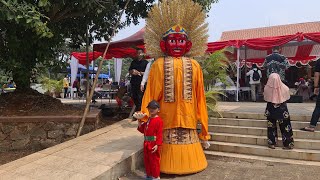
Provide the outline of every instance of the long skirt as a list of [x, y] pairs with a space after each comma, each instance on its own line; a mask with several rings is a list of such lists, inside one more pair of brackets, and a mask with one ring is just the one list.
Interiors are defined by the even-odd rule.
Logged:
[[161, 151], [160, 172], [168, 174], [189, 174], [199, 172], [203, 170], [208, 166], [207, 161], [200, 142], [198, 136], [196, 129], [174, 128], [176, 129], [165, 129], [163, 132], [163, 142]]

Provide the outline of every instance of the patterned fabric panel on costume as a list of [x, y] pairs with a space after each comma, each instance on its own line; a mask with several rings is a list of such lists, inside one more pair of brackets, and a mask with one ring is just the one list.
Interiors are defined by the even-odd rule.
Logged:
[[175, 129], [164, 129], [163, 132], [163, 143], [168, 144], [189, 144], [198, 143], [199, 141], [198, 135], [196, 129], [177, 128], [173, 128]]
[[174, 102], [174, 61], [173, 57], [165, 57], [164, 60], [164, 98], [165, 96], [164, 101], [167, 102]]
[[[165, 97], [164, 101], [167, 102], [175, 102], [174, 89], [175, 91], [174, 82], [174, 58], [172, 57], [165, 57], [164, 60], [164, 97]], [[192, 98], [192, 66], [191, 59], [186, 57], [182, 57], [183, 67], [183, 96], [185, 100], [191, 100]]]
[[184, 93], [183, 96], [185, 100], [191, 100], [192, 98], [192, 66], [190, 58], [183, 57], [182, 59], [183, 61], [183, 68], [184, 77], [183, 82], [184, 80], [183, 93]]

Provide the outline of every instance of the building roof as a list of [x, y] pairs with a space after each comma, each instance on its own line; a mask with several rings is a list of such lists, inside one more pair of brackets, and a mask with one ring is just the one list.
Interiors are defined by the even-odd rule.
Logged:
[[316, 32], [320, 32], [320, 22], [309, 22], [305, 23], [291, 24], [266, 27], [249, 29], [237, 30], [231, 31], [227, 31], [223, 32], [221, 36], [220, 41], [237, 40], [242, 40], [256, 38], [268, 37], [279, 36], [290, 35], [298, 33], [296, 32], [311, 33]]

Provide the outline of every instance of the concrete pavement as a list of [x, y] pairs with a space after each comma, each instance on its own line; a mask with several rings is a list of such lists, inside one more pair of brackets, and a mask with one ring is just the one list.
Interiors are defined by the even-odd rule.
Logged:
[[78, 180], [83, 179], [115, 179], [132, 169], [136, 169], [136, 166], [141, 166], [142, 160], [142, 151], [143, 135], [136, 130], [137, 123], [127, 119], [77, 138], [38, 152], [12, 162], [0, 166], [0, 180], [33, 179], [56, 179], [74, 179]]

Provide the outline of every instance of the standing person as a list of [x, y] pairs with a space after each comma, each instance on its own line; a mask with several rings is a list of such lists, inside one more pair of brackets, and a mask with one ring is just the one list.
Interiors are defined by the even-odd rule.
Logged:
[[69, 86], [69, 82], [68, 77], [66, 74], [63, 80], [64, 95], [64, 98], [66, 98], [68, 93]]
[[[202, 56], [205, 53], [207, 40], [207, 30], [205, 22], [206, 15], [201, 6], [191, 0], [164, 0], [159, 2], [159, 5], [155, 5], [149, 12], [146, 22], [145, 41], [145, 46], [148, 53], [157, 58], [152, 65], [149, 74], [147, 86], [144, 93], [142, 104], [142, 113], [148, 113], [146, 106], [152, 100], [159, 102], [161, 109], [159, 115], [163, 120], [163, 142], [160, 153], [161, 154], [160, 171], [167, 174], [189, 174], [199, 172], [205, 169], [208, 164], [203, 149], [210, 146], [209, 140], [211, 135], [208, 132], [208, 115], [206, 103], [202, 70], [198, 62], [190, 57]], [[197, 132], [197, 125], [199, 121], [202, 125], [201, 132]], [[183, 18], [177, 18], [180, 14], [184, 14]], [[175, 9], [175, 11], [167, 11], [167, 9]], [[193, 19], [198, 19], [195, 25]]]
[[[153, 100], [149, 103], [147, 107], [149, 112], [149, 118], [147, 122], [143, 122], [139, 120], [138, 131], [139, 131], [144, 134], [144, 162], [146, 173], [146, 179], [160, 179], [160, 148], [162, 144], [162, 135], [163, 123], [162, 119], [158, 116], [158, 113], [160, 109], [160, 107], [159, 103]], [[135, 113], [136, 118], [140, 118], [136, 116], [137, 113]]]
[[76, 88], [76, 92], [79, 97], [80, 89], [80, 85], [79, 78], [76, 78], [74, 82], [73, 83], [72, 88]]
[[[87, 77], [88, 75], [89, 74], [85, 73], [83, 78], [81, 79], [80, 83], [80, 87], [82, 95], [84, 95], [89, 96], [85, 93], [87, 93], [87, 86], [88, 88], [87, 84], [89, 83], [89, 94], [92, 88], [92, 84], [91, 83], [87, 81]], [[93, 95], [91, 101], [92, 99], [92, 103], [96, 103], [96, 101], [97, 103], [96, 98], [101, 97], [102, 97], [101, 94], [95, 91], [94, 91]]]
[[308, 83], [303, 79], [305, 78], [300, 78], [299, 81], [297, 88], [297, 90], [296, 94], [300, 96], [302, 96], [303, 100], [304, 101], [308, 100], [310, 96], [309, 94], [309, 90]]
[[129, 72], [131, 75], [132, 76], [130, 81], [131, 87], [131, 95], [134, 101], [134, 103], [136, 106], [136, 111], [140, 111], [141, 109], [141, 105], [143, 96], [143, 92], [141, 91], [140, 86], [144, 72], [148, 63], [148, 61], [144, 59], [144, 54], [142, 49], [138, 49], [137, 52], [137, 58], [136, 58], [132, 61], [130, 66], [129, 68]]
[[315, 66], [314, 81], [314, 85], [313, 83], [314, 89], [314, 95], [318, 96], [317, 97], [316, 101], [316, 105], [311, 118], [310, 125], [301, 129], [302, 130], [307, 131], [314, 132], [318, 122], [320, 115], [320, 101], [319, 88], [320, 70], [320, 59], [318, 59]]
[[260, 93], [261, 89], [261, 82], [260, 82], [262, 75], [261, 71], [260, 71], [255, 63], [254, 65], [253, 63], [252, 68], [249, 72], [245, 73], [247, 74], [245, 75], [250, 77], [249, 85], [250, 83], [251, 89], [251, 93], [252, 101], [255, 102], [256, 102], [256, 90], [257, 88], [257, 92]]
[[80, 81], [80, 86], [81, 96], [86, 94], [87, 92], [87, 82], [88, 84], [87, 79], [88, 74], [86, 72], [83, 77]]
[[262, 65], [266, 68], [267, 78], [268, 78], [270, 74], [275, 73], [279, 74], [282, 81], [283, 82], [286, 84], [287, 83], [285, 79], [285, 72], [286, 70], [289, 66], [287, 58], [279, 53], [279, 46], [273, 47], [273, 51], [272, 54], [268, 55], [265, 59], [264, 65]]
[[264, 89], [264, 100], [267, 101], [267, 106], [265, 111], [265, 115], [268, 121], [268, 147], [274, 150], [277, 143], [277, 122], [279, 122], [280, 130], [282, 135], [283, 149], [293, 149], [294, 143], [292, 128], [291, 124], [290, 117], [287, 106], [286, 101], [290, 99], [290, 94], [289, 89], [281, 80], [279, 74], [275, 73], [271, 73], [269, 77], [266, 85]]

